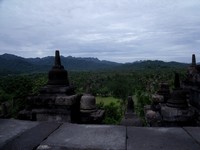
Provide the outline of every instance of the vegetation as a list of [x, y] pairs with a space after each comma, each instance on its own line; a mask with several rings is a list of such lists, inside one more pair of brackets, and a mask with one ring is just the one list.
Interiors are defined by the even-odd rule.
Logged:
[[45, 84], [47, 80], [47, 79], [46, 75], [40, 74], [34, 74], [32, 75], [22, 75], [14, 76], [0, 77], [0, 103], [2, 103], [6, 102], [10, 109], [9, 110], [9, 116], [16, 117], [18, 112], [26, 107], [26, 98], [30, 95], [37, 94], [39, 90], [39, 88]]
[[[102, 108], [106, 110], [106, 115], [104, 123], [109, 124], [118, 124], [120, 121], [125, 111], [126, 100], [128, 96], [134, 96], [135, 106], [136, 107], [135, 111], [140, 117], [144, 117], [143, 106], [150, 103], [150, 95], [158, 90], [159, 83], [164, 81], [169, 83], [171, 88], [173, 88], [174, 71], [180, 72], [181, 79], [185, 79], [184, 78], [186, 71], [185, 69], [161, 68], [163, 69], [150, 69], [138, 70], [136, 71], [132, 70], [120, 71], [122, 70], [114, 71], [82, 72], [69, 72], [69, 80], [76, 88], [76, 93], [84, 93], [89, 89], [90, 92], [97, 97], [97, 105]], [[47, 83], [47, 74], [32, 74], [28, 75], [20, 75], [0, 76], [0, 103], [7, 102], [11, 106], [9, 112], [10, 116], [15, 117], [18, 111], [24, 109], [26, 106], [26, 99], [28, 95], [38, 94], [39, 88]]]
[[[79, 58], [68, 56], [69, 57], [65, 57], [61, 56], [62, 61], [62, 65], [68, 70], [73, 71], [100, 71], [104, 70], [109, 71], [117, 71], [122, 70], [120, 71], [135, 70], [133, 71], [138, 70], [155, 69], [168, 69], [175, 68], [173, 69], [182, 68], [186, 68], [187, 64], [175, 62], [165, 62], [156, 60], [154, 61], [146, 60], [148, 61], [141, 61], [130, 63], [123, 64], [119, 63], [98, 60], [97, 58]], [[0, 76], [4, 75], [4, 76], [8, 75], [21, 74], [40, 73], [44, 73], [48, 71], [52, 66], [54, 62], [54, 57], [50, 56], [42, 58], [25, 58], [9, 54], [2, 54], [4, 55], [0, 55]]]
[[122, 113], [121, 108], [120, 110], [121, 106], [120, 99], [117, 99], [113, 97], [96, 97], [96, 104], [98, 108], [104, 109], [106, 113], [105, 117], [103, 121], [103, 123], [108, 124], [119, 124], [121, 120], [123, 114]]
[[[97, 106], [106, 110], [106, 116], [104, 122], [108, 124], [118, 124], [126, 109], [126, 100], [128, 96], [134, 96], [136, 112], [140, 117], [144, 117], [144, 113], [143, 109], [144, 105], [151, 103], [150, 98], [152, 93], [158, 90], [159, 84], [161, 82], [168, 82], [171, 88], [173, 88], [174, 71], [181, 73], [181, 79], [184, 79], [185, 69], [187, 64], [172, 62], [167, 63], [162, 61], [142, 61], [131, 63], [123, 64], [105, 61], [101, 61], [95, 58], [75, 58], [70, 56], [68, 57], [62, 57], [62, 63], [69, 72], [69, 80], [75, 87], [77, 93], [83, 93], [89, 90], [89, 92], [97, 97]], [[5, 103], [10, 106], [8, 111], [10, 116], [16, 117], [18, 111], [24, 109], [26, 106], [26, 98], [30, 95], [38, 94], [40, 88], [47, 83], [47, 74], [38, 72], [47, 72], [53, 63], [53, 57], [27, 59], [13, 55], [5, 54], [0, 56], [0, 103]]]
[[114, 103], [118, 106], [120, 106], [120, 99], [119, 99], [112, 97], [101, 97], [97, 96], [96, 99], [96, 104], [101, 106], [102, 104], [105, 105], [109, 105], [110, 103]]

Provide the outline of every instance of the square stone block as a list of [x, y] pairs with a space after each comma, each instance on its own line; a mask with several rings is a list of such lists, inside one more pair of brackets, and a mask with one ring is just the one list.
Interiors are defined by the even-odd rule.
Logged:
[[6, 144], [10, 141], [23, 133], [28, 130], [38, 125], [39, 123], [40, 122], [35, 122], [25, 121], [10, 119], [0, 119], [0, 149]]
[[63, 124], [60, 128], [51, 135], [43, 142], [40, 145], [37, 149], [37, 150], [50, 149], [67, 149], [86, 150], [125, 150], [126, 148], [126, 127], [119, 126], [99, 125], [87, 125], [67, 124]]
[[127, 127], [127, 133], [128, 137], [127, 142], [127, 150], [200, 150], [200, 145], [196, 143], [196, 141], [182, 128], [152, 128], [132, 127]]

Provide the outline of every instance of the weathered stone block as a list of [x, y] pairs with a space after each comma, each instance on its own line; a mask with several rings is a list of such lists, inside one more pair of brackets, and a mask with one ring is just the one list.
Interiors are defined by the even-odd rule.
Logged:
[[91, 110], [96, 109], [96, 101], [95, 97], [89, 94], [86, 94], [82, 96], [80, 102], [80, 109], [85, 110]]
[[161, 106], [161, 114], [163, 118], [164, 121], [170, 121], [175, 122], [173, 121], [177, 122], [181, 121], [179, 122], [189, 121], [193, 119], [194, 115], [195, 114], [194, 109], [193, 110], [190, 106], [188, 109], [172, 108], [174, 107], [163, 106], [162, 108]]
[[153, 94], [152, 97], [152, 101], [155, 103], [163, 103], [164, 101], [164, 96], [157, 94]]
[[63, 124], [59, 129], [52, 134], [43, 142], [38, 146], [37, 150], [43, 150], [44, 148], [51, 149], [68, 149], [73, 150], [71, 149], [80, 150], [125, 150], [126, 148], [126, 127], [119, 126], [99, 125], [87, 125], [67, 124]]
[[127, 127], [127, 150], [198, 150], [200, 149], [200, 145], [195, 142], [191, 136], [187, 134], [187, 132], [181, 128], [156, 128], [158, 127], [151, 128], [131, 127]]
[[71, 116], [72, 115], [70, 110], [66, 109], [33, 109], [32, 111], [35, 115], [35, 120], [40, 121], [52, 121], [67, 122], [71, 122], [72, 119]]
[[76, 104], [79, 99], [80, 96], [78, 95], [73, 95], [69, 96], [56, 96], [55, 101], [55, 105], [59, 105], [63, 106], [63, 105], [67, 106], [71, 106], [75, 104]]

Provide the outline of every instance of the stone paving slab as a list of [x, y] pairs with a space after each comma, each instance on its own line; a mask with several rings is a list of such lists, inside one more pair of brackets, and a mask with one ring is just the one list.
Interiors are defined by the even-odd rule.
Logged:
[[67, 149], [72, 150], [70, 149], [81, 150], [125, 150], [126, 148], [126, 127], [120, 126], [99, 125], [87, 125], [67, 124], [63, 124], [61, 127], [52, 134], [43, 142], [41, 144], [37, 149], [37, 150], [50, 149], [62, 150]]
[[190, 134], [199, 145], [200, 143], [200, 127], [185, 127], [183, 128], [187, 131], [185, 132], [189, 132], [187, 133]]
[[37, 146], [53, 132], [61, 125], [61, 123], [51, 122], [41, 122], [40, 124], [32, 128], [27, 130], [20, 135], [18, 136], [14, 139], [9, 142], [0, 149], [2, 150], [32, 150], [36, 148], [37, 148]]
[[14, 139], [21, 134], [29, 129], [34, 127], [38, 125], [40, 123], [36, 122], [25, 121], [10, 119], [0, 119], [0, 149], [2, 149], [2, 147], [10, 141]]
[[131, 127], [127, 127], [127, 137], [128, 135], [127, 144], [127, 150], [200, 150], [200, 145], [196, 143], [194, 139], [182, 128], [151, 128]]
[[155, 127], [157, 128], [141, 127], [133, 127], [101, 125], [80, 125], [67, 123], [45, 122], [37, 122], [25, 121], [10, 119], [0, 119], [0, 150], [32, 150], [36, 149], [41, 150], [49, 150], [53, 149], [58, 150], [73, 150], [103, 150], [107, 149], [112, 150], [157, 150], [200, 150], [200, 127], [167, 128]]

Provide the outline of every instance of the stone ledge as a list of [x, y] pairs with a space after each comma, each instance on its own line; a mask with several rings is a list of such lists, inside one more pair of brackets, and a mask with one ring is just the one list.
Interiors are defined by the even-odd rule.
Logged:
[[157, 127], [153, 128], [145, 127], [128, 127], [124, 126], [104, 125], [82, 125], [66, 123], [46, 122], [37, 122], [25, 121], [10, 119], [0, 119], [0, 149], [13, 150], [22, 149], [29, 150], [36, 149], [40, 150], [47, 149], [54, 149], [61, 150], [65, 149], [88, 150], [94, 149], [103, 150], [107, 149], [114, 150], [153, 150], [157, 149], [166, 150], [200, 150], [200, 127], [195, 127], [171, 128]]

